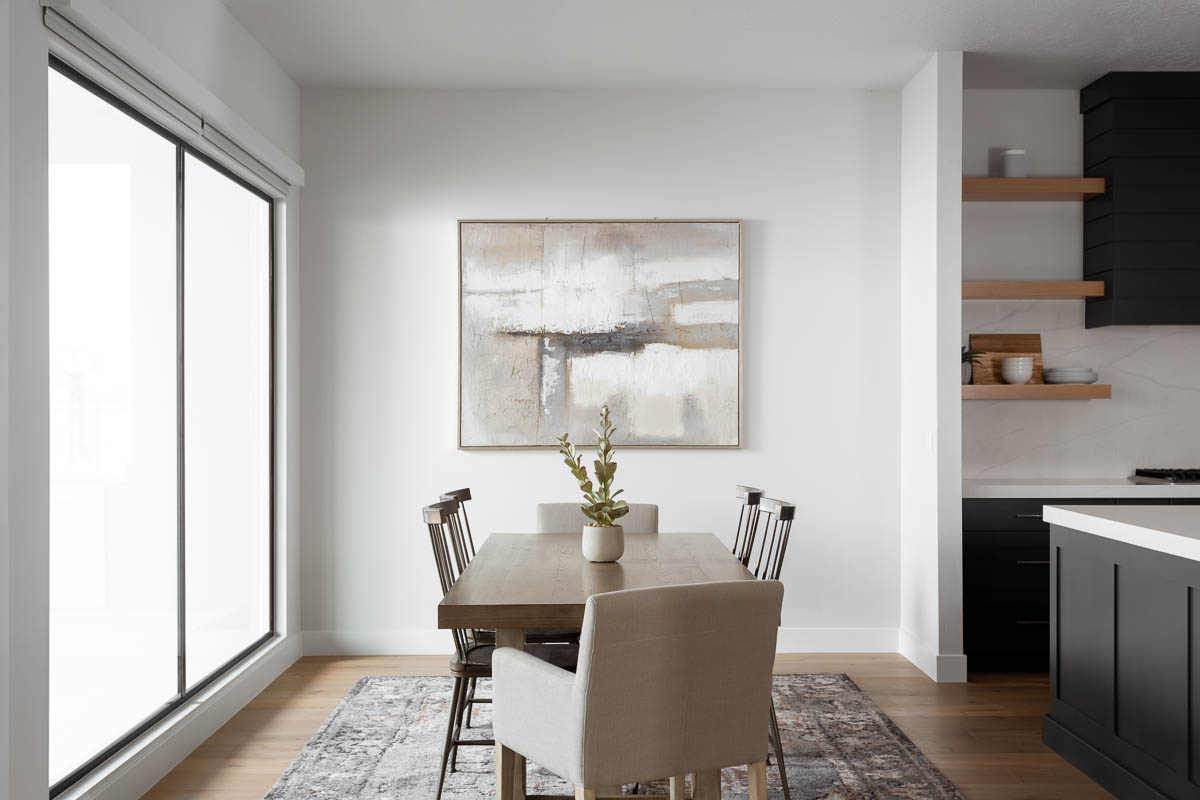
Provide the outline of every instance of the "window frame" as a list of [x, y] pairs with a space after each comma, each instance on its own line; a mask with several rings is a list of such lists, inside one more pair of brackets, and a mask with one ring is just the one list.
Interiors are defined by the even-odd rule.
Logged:
[[[192, 146], [59, 58], [51, 54], [47, 66], [164, 138], [175, 147], [176, 298], [176, 355], [177, 501], [176, 554], [177, 606], [176, 610], [177, 648], [176, 693], [172, 698], [91, 758], [49, 786], [49, 798], [54, 799], [86, 777], [278, 636], [277, 624], [276, 445], [277, 426], [276, 413], [276, 240], [278, 236], [275, 198], [242, 178], [216, 160]], [[184, 260], [184, 155], [190, 155], [266, 202], [268, 206], [268, 415], [268, 630], [260, 637], [188, 688], [186, 678], [186, 585], [185, 462], [184, 371], [186, 352], [184, 337], [184, 298], [186, 270]]]

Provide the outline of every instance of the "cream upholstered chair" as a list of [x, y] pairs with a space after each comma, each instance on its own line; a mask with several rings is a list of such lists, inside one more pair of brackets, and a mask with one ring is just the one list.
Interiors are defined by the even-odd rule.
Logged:
[[[540, 503], [537, 507], [537, 523], [536, 532], [541, 533], [578, 533], [589, 522], [583, 514], [579, 503]], [[617, 520], [626, 533], [658, 533], [658, 506], [653, 504], [630, 503], [628, 514]]]
[[493, 730], [497, 748], [497, 798], [512, 798], [516, 753], [576, 784], [576, 798], [593, 798], [597, 789], [670, 776], [673, 797], [682, 797], [686, 773], [694, 773], [697, 796], [719, 797], [719, 769], [730, 766], [748, 765], [752, 800], [766, 799], [767, 724], [771, 705], [771, 676], [783, 594], [781, 582], [749, 580], [640, 589], [592, 595], [586, 605], [577, 671], [573, 674], [517, 649], [500, 648], [493, 657]]

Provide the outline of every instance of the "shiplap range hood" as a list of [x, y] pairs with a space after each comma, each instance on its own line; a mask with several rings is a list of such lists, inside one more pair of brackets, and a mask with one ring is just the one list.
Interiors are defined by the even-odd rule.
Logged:
[[1103, 196], [1086, 201], [1084, 208], [1084, 275], [1087, 280], [1105, 281], [1105, 297], [1087, 300], [1086, 324], [1089, 328], [1113, 325], [1200, 325], [1200, 72], [1111, 72], [1081, 90], [1081, 111], [1084, 116], [1085, 175], [1105, 178], [1108, 189]]

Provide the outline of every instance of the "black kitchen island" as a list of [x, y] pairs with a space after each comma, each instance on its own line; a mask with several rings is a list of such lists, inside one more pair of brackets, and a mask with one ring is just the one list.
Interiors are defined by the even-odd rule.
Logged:
[[1050, 636], [1051, 711], [1043, 718], [1043, 742], [1119, 798], [1200, 798], [1200, 506], [1046, 506], [1043, 519], [1050, 524], [1051, 595]]

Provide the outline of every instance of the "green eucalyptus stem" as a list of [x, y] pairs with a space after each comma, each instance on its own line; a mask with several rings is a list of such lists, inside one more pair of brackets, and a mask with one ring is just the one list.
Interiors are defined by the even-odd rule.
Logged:
[[609, 408], [606, 404], [601, 410], [601, 420], [600, 429], [595, 431], [597, 438], [596, 458], [593, 462], [594, 482], [589, 477], [582, 459], [566, 433], [557, 439], [560, 446], [559, 452], [579, 485], [586, 502], [581, 505], [581, 510], [586, 517], [598, 526], [611, 528], [615, 521], [628, 513], [629, 509], [625, 500], [615, 500], [624, 490], [611, 491], [617, 465], [613, 457], [615, 451], [611, 443], [611, 438], [616, 429], [611, 421]]

